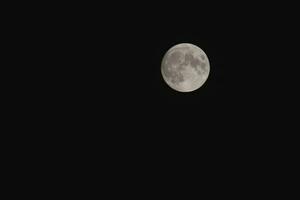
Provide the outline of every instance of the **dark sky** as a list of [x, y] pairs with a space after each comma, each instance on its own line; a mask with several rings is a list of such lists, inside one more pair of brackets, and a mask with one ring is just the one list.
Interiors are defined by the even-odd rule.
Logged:
[[[17, 85], [25, 92], [17, 100], [17, 104], [25, 107], [29, 111], [17, 116], [26, 122], [24, 126], [17, 123], [13, 125], [25, 131], [19, 132], [22, 136], [39, 147], [20, 141], [41, 155], [33, 159], [38, 163], [35, 168], [27, 161], [19, 165], [44, 170], [39, 177], [45, 181], [44, 174], [49, 174], [56, 184], [68, 185], [63, 179], [75, 184], [79, 182], [106, 192], [106, 187], [113, 190], [110, 195], [141, 191], [145, 195], [152, 194], [159, 189], [177, 195], [173, 188], [188, 187], [188, 192], [184, 192], [184, 200], [188, 194], [202, 195], [201, 189], [209, 192], [209, 197], [217, 193], [224, 196], [225, 192], [215, 188], [219, 183], [220, 188], [228, 188], [234, 193], [246, 188], [251, 190], [243, 194], [251, 194], [254, 186], [265, 190], [268, 181], [276, 183], [278, 172], [284, 171], [279, 166], [297, 160], [292, 154], [299, 145], [291, 144], [296, 141], [299, 111], [298, 88], [298, 50], [297, 16], [292, 8], [298, 8], [279, 2], [266, 5], [242, 1], [238, 3], [203, 1], [190, 4], [184, 1], [178, 3], [174, 1], [163, 5], [162, 1], [155, 3], [142, 1], [135, 3], [110, 1], [111, 5], [99, 3], [90, 4], [82, 2], [56, 6], [47, 13], [48, 5], [40, 11], [47, 17], [33, 14], [33, 20], [25, 21], [25, 28], [21, 28], [22, 38], [28, 44], [22, 46], [21, 51], [28, 52], [23, 61], [17, 57], [23, 63], [31, 58], [27, 65], [20, 67], [35, 78], [25, 76], [26, 81], [31, 82], [32, 88], [24, 84]], [[205, 51], [210, 61], [210, 74], [205, 84], [198, 90], [188, 93], [181, 93], [171, 89], [163, 80], [160, 69], [163, 56], [168, 49], [176, 44], [185, 42], [197, 45]], [[253, 185], [248, 187], [240, 183], [253, 181]], [[126, 189], [125, 193], [115, 187], [115, 185]], [[38, 133], [30, 135], [33, 128]], [[92, 180], [79, 181], [85, 177]], [[144, 186], [145, 181], [151, 186]], [[172, 187], [170, 192], [165, 188]], [[50, 167], [45, 171], [44, 166]], [[45, 159], [44, 163], [39, 161]]]
[[[59, 62], [58, 75], [63, 84], [57, 86], [62, 99], [58, 101], [61, 109], [59, 113], [67, 118], [71, 126], [77, 131], [95, 132], [90, 138], [107, 137], [114, 141], [144, 145], [156, 144], [163, 148], [165, 144], [196, 148], [198, 143], [214, 149], [227, 149], [228, 145], [246, 146], [254, 143], [261, 144], [282, 136], [273, 134], [271, 130], [288, 130], [281, 119], [289, 116], [288, 112], [295, 98], [292, 98], [295, 78], [287, 78], [295, 65], [291, 60], [295, 53], [287, 47], [293, 44], [292, 37], [295, 33], [293, 29], [293, 12], [283, 19], [276, 8], [267, 11], [267, 7], [250, 5], [204, 5], [197, 8], [188, 4], [186, 10], [181, 5], [165, 7], [161, 5], [136, 5], [129, 9], [101, 8], [105, 10], [112, 9], [112, 12], [101, 12], [97, 7], [89, 6], [81, 12], [76, 11], [74, 15], [69, 14], [61, 24], [60, 42], [57, 48], [65, 62]], [[209, 57], [211, 69], [209, 78], [202, 88], [190, 93], [182, 93], [174, 91], [165, 84], [160, 73], [160, 65], [164, 54], [171, 46], [185, 42], [195, 44], [204, 50]]]

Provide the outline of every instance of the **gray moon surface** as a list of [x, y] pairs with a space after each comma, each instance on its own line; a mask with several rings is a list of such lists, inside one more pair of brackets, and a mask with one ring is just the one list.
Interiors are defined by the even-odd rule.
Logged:
[[164, 81], [173, 89], [180, 92], [190, 92], [196, 90], [202, 86], [206, 81], [209, 75], [210, 69], [210, 64], [207, 56], [203, 50], [197, 46], [187, 43], [182, 43], [174, 46], [167, 51], [163, 58], [161, 65], [161, 71]]

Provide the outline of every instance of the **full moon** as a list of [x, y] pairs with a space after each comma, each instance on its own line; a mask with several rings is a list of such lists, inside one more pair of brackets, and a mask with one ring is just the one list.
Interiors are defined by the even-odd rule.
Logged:
[[161, 66], [161, 71], [164, 81], [173, 89], [180, 92], [190, 92], [196, 90], [202, 86], [206, 81], [208, 77], [210, 69], [210, 66], [208, 58], [204, 51], [200, 48], [192, 44], [187, 43], [183, 43], [174, 46], [167, 51], [163, 58]]

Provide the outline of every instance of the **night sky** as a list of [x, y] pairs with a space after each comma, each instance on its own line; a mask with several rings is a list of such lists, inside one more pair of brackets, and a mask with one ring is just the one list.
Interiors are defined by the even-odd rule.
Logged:
[[[273, 140], [278, 140], [283, 136], [272, 131], [286, 131], [290, 128], [280, 119], [289, 117], [289, 111], [294, 112], [291, 105], [296, 101], [293, 97], [294, 80], [291, 72], [296, 65], [291, 61], [295, 53], [287, 47], [293, 45], [294, 27], [289, 25], [293, 20], [293, 12], [284, 19], [278, 14], [277, 9], [269, 9], [266, 15], [268, 7], [251, 5], [204, 5], [200, 8], [188, 5], [186, 10], [183, 5], [167, 7], [143, 4], [133, 6], [131, 11], [127, 9], [117, 9], [89, 6], [81, 12], [74, 11], [77, 15], [68, 15], [61, 24], [60, 44], [56, 47], [58, 52], [62, 52], [63, 62], [59, 62], [57, 69], [60, 84], [56, 84], [58, 97], [56, 101], [59, 105], [59, 117], [65, 120], [66, 126], [79, 133], [69, 137], [86, 140], [86, 144], [103, 141], [126, 150], [130, 146], [150, 152], [158, 152], [165, 148], [177, 151], [189, 148], [208, 152], [207, 155], [217, 155], [212, 152], [233, 152], [238, 153], [255, 151], [263, 148]], [[210, 60], [210, 75], [205, 84], [198, 90], [188, 93], [181, 93], [171, 89], [163, 80], [160, 69], [163, 56], [168, 49], [179, 43], [191, 43], [198, 46], [204, 50]], [[102, 10], [113, 9], [108, 14]], [[255, 143], [256, 150], [250, 148]]]
[[[32, 170], [41, 169], [39, 180], [49, 180], [42, 175], [47, 174], [55, 183], [50, 187], [42, 186], [50, 189], [71, 187], [74, 195], [73, 183], [79, 187], [83, 184], [91, 190], [109, 191], [109, 196], [140, 192], [147, 195], [159, 191], [167, 192], [166, 199], [172, 194], [177, 196], [183, 187], [188, 188], [180, 199], [193, 199], [185, 196], [195, 193], [196, 197], [202, 197], [202, 190], [210, 197], [231, 192], [241, 191], [245, 194], [252, 194], [254, 186], [264, 191], [269, 181], [276, 184], [278, 172], [284, 171], [279, 165], [297, 161], [291, 152], [298, 152], [292, 142], [296, 142], [299, 113], [298, 62], [298, 17], [293, 9], [282, 2], [264, 5], [242, 1], [238, 3], [203, 1], [190, 4], [184, 1], [180, 3], [147, 2], [131, 3], [127, 1], [117, 2], [110, 1], [111, 5], [101, 3], [75, 2], [59, 5], [40, 7], [41, 14], [32, 14], [32, 20], [24, 19], [24, 28], [20, 28], [21, 39], [27, 43], [17, 50], [31, 54], [14, 58], [22, 62], [19, 74], [27, 80], [17, 86], [22, 92], [15, 101], [17, 107], [25, 107], [26, 112], [11, 113], [24, 121], [22, 125], [14, 122], [15, 127], [23, 129], [19, 133], [33, 144], [27, 143], [11, 134], [33, 152], [24, 156], [25, 161], [15, 166], [28, 166]], [[210, 74], [204, 85], [194, 92], [182, 93], [171, 89], [164, 81], [161, 74], [161, 62], [167, 50], [178, 43], [192, 43], [204, 50], [210, 61]], [[34, 165], [27, 160], [30, 156], [38, 164]], [[31, 174], [24, 169], [21, 173]], [[248, 188], [243, 182], [251, 184]], [[118, 186], [124, 190], [114, 189]], [[24, 82], [30, 82], [30, 87]]]

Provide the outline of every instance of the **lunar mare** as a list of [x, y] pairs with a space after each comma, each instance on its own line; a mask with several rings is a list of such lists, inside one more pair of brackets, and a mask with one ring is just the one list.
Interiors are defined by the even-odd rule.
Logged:
[[163, 58], [161, 66], [161, 71], [163, 78], [168, 85], [175, 90], [182, 92], [190, 92], [195, 90], [201, 87], [206, 81], [208, 77], [210, 70], [210, 66], [208, 58], [204, 51], [200, 48], [192, 44], [187, 43], [183, 43], [174, 46], [167, 51]]

